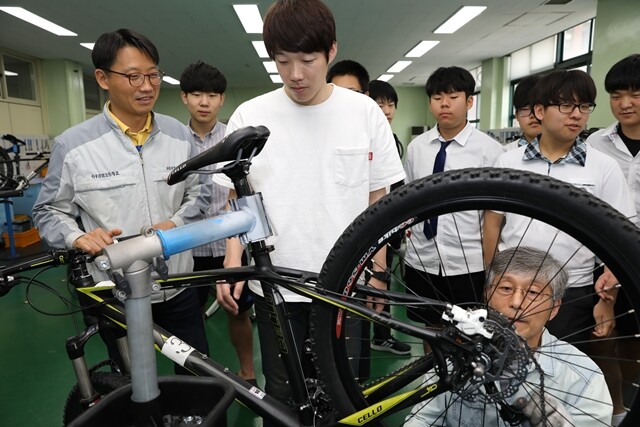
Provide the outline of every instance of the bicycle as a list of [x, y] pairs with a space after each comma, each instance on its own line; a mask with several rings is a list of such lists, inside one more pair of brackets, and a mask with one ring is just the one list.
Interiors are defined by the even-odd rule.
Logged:
[[[21, 140], [10, 134], [4, 134], [1, 138], [12, 144], [9, 150], [0, 146], [0, 190], [26, 190], [29, 186], [31, 181], [43, 171], [48, 165], [49, 160], [47, 156], [51, 153], [47, 151], [40, 151], [38, 146], [38, 151], [26, 153], [32, 157], [26, 158], [20, 158], [21, 147], [27, 146], [26, 142]], [[26, 176], [21, 174], [20, 162], [25, 162], [38, 161], [42, 162]], [[16, 166], [14, 175], [14, 162]], [[9, 154], [13, 154], [13, 159]]]
[[[523, 171], [482, 169], [448, 172], [413, 182], [389, 194], [356, 218], [336, 243], [319, 274], [270, 265], [270, 248], [263, 239], [270, 233], [261, 198], [251, 190], [247, 177], [251, 160], [263, 148], [269, 133], [261, 128], [245, 128], [229, 136], [224, 142], [177, 167], [168, 180], [176, 182], [208, 163], [227, 163], [220, 171], [232, 177], [238, 196], [231, 212], [216, 218], [166, 231], [145, 230], [144, 235], [111, 245], [94, 262], [115, 273], [115, 294], [122, 299], [128, 292], [144, 294], [152, 263], [162, 273], [160, 259], [212, 240], [238, 235], [250, 246], [255, 265], [186, 275], [169, 275], [155, 281], [154, 287], [176, 287], [251, 280], [259, 280], [272, 310], [274, 331], [281, 336], [281, 352], [288, 370], [294, 398], [293, 407], [276, 400], [160, 328], [152, 326], [153, 343], [166, 355], [181, 354], [173, 359], [198, 375], [215, 377], [233, 385], [239, 401], [262, 417], [284, 426], [402, 424], [409, 408], [449, 390], [459, 399], [478, 399], [486, 410], [504, 410], [506, 416], [519, 416], [509, 403], [510, 394], [497, 391], [492, 380], [475, 381], [473, 394], [465, 393], [479, 362], [495, 379], [509, 367], [504, 361], [532, 362], [532, 356], [515, 332], [512, 323], [476, 301], [462, 311], [444, 301], [428, 300], [405, 292], [376, 290], [365, 283], [374, 254], [394, 238], [434, 215], [491, 209], [522, 214], [548, 223], [580, 240], [614, 272], [627, 291], [632, 310], [620, 316], [639, 324], [635, 310], [639, 300], [640, 267], [634, 258], [640, 248], [640, 232], [631, 222], [594, 197], [565, 183]], [[411, 359], [399, 358], [394, 365], [374, 366], [369, 379], [358, 379], [353, 362], [360, 354], [351, 345], [364, 339], [345, 325], [353, 317], [378, 322], [419, 342], [428, 341], [433, 353], [415, 355]], [[287, 326], [286, 308], [273, 284], [313, 299], [311, 347], [320, 380], [304, 377]], [[82, 307], [103, 321], [102, 327], [127, 327], [131, 339], [131, 318], [126, 318], [122, 304], [113, 299], [113, 288], [77, 288]], [[393, 306], [416, 307], [428, 305], [442, 311], [450, 320], [440, 330], [433, 330], [396, 318], [396, 309], [387, 317], [367, 307], [368, 297], [382, 297]], [[88, 257], [67, 250], [3, 269], [2, 289], [6, 292], [17, 283], [8, 276], [46, 264], [70, 262], [81, 280], [88, 277], [82, 266]], [[623, 427], [635, 425], [639, 418], [636, 386]], [[84, 388], [91, 388], [91, 377], [77, 356], [73, 364], [81, 367], [78, 382], [84, 401]], [[507, 389], [511, 392], [525, 381], [519, 373]], [[565, 212], [582, 212], [581, 221], [573, 221]], [[83, 340], [96, 333], [97, 326], [80, 335]], [[435, 369], [440, 379], [428, 380], [426, 374]], [[403, 277], [392, 277], [393, 285], [400, 286]], [[447, 368], [452, 362], [457, 368], [456, 373]], [[154, 388], [143, 381], [145, 392]], [[548, 386], [544, 393], [558, 395]], [[142, 346], [130, 345], [130, 351]]]

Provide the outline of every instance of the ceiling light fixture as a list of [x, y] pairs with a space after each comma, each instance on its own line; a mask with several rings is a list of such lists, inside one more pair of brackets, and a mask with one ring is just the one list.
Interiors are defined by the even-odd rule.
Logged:
[[246, 4], [244, 5], [232, 5], [243, 26], [245, 31], [250, 34], [262, 34], [263, 27], [263, 23], [257, 4]]
[[423, 40], [414, 47], [408, 52], [406, 53], [405, 57], [417, 58], [421, 57], [426, 53], [437, 45], [440, 41], [427, 41]]
[[392, 78], [395, 76], [392, 74], [382, 74], [376, 79], [379, 80], [387, 82]]
[[269, 56], [265, 46], [264, 41], [252, 41], [253, 46], [257, 53], [260, 58], [269, 58]]
[[19, 7], [0, 7], [0, 10], [41, 28], [59, 36], [76, 36], [78, 35], [56, 24], [30, 12], [23, 8]]
[[80, 43], [81, 46], [86, 48], [90, 50], [93, 50], [95, 43]]
[[284, 83], [283, 82], [282, 78], [277, 74], [271, 74], [270, 77], [273, 83], [280, 84]]
[[278, 72], [275, 61], [264, 61], [263, 64], [267, 72], [271, 74], [277, 74]]
[[164, 81], [172, 85], [179, 85], [180, 83], [180, 81], [176, 79], [166, 75], [163, 77], [163, 81]]
[[465, 6], [460, 9], [450, 18], [437, 28], [433, 33], [440, 34], [452, 34], [473, 19], [481, 13], [488, 7], [484, 6]]
[[398, 61], [387, 70], [387, 73], [399, 73], [412, 63], [412, 61], [405, 61], [399, 60], [401, 61]]
[[18, 73], [7, 70], [6, 71], [5, 69], [4, 74], [7, 77], [11, 77], [18, 76]]

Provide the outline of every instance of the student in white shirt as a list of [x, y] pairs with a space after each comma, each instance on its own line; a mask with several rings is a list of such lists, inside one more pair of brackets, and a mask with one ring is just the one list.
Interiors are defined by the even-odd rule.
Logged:
[[[456, 302], [480, 301], [484, 282], [484, 274], [479, 219], [479, 212], [463, 212], [440, 216], [436, 225], [431, 221], [413, 227], [406, 243], [405, 264], [405, 280], [409, 291], [426, 297]], [[492, 138], [474, 128], [466, 119], [467, 112], [473, 105], [474, 79], [467, 70], [454, 66], [438, 68], [429, 78], [426, 84], [426, 91], [429, 98], [429, 107], [437, 122], [437, 126], [414, 139], [408, 146], [405, 163], [406, 183], [434, 174], [438, 154], [443, 146], [446, 154], [442, 170], [446, 171], [472, 167], [492, 166], [504, 148]], [[408, 318], [429, 325], [440, 324], [438, 313], [412, 307], [407, 312]]]

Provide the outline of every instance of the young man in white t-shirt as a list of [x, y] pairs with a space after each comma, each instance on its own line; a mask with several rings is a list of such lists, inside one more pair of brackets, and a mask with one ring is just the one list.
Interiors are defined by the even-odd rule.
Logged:
[[[589, 146], [578, 137], [595, 106], [596, 87], [592, 79], [586, 72], [578, 70], [558, 70], [541, 77], [532, 90], [532, 100], [533, 112], [541, 124], [541, 136], [525, 146], [504, 153], [496, 162], [496, 166], [530, 171], [560, 179], [585, 190], [605, 201], [628, 217], [635, 217], [635, 211], [621, 170], [614, 160]], [[589, 352], [585, 345], [592, 334], [598, 338], [608, 337], [612, 329], [613, 304], [616, 280], [608, 269], [594, 284], [600, 298], [595, 297], [593, 274], [596, 261], [593, 254], [573, 238], [540, 221], [533, 221], [520, 215], [487, 211], [484, 218], [484, 237], [483, 241], [486, 264], [490, 263], [497, 244], [499, 249], [524, 245], [546, 250], [565, 266], [569, 274], [569, 288], [562, 306], [557, 315], [549, 324], [549, 330], [556, 336], [574, 344], [583, 351]]]
[[[376, 103], [362, 94], [326, 83], [328, 64], [335, 58], [337, 51], [334, 20], [330, 10], [320, 0], [280, 0], [273, 4], [265, 17], [263, 35], [268, 54], [274, 59], [284, 86], [244, 103], [233, 114], [228, 124], [227, 133], [248, 125], [265, 125], [272, 133], [260, 155], [253, 159], [249, 179], [254, 189], [261, 192], [274, 234], [268, 243], [276, 246], [270, 257], [275, 265], [319, 272], [329, 251], [346, 226], [360, 213], [386, 193], [386, 187], [404, 178], [404, 173], [394, 145], [391, 128]], [[251, 290], [256, 293], [255, 305], [267, 392], [285, 402], [289, 401], [291, 392], [267, 311], [268, 307], [260, 288], [251, 283]], [[308, 335], [309, 300], [281, 289], [290, 317], [297, 348], [302, 351], [304, 341]], [[218, 301], [227, 311], [236, 312], [237, 306], [232, 296], [240, 296], [242, 284], [236, 284], [232, 290], [229, 285], [218, 285]], [[227, 242], [225, 267], [239, 266], [243, 249], [236, 238]], [[382, 250], [375, 258], [374, 272], [386, 270], [385, 254]], [[369, 283], [379, 288], [385, 288], [387, 284], [373, 277]], [[217, 175], [215, 180], [230, 188], [230, 182]]]

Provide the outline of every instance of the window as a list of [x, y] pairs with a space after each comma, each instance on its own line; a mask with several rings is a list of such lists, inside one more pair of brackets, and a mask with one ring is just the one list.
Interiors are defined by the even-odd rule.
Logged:
[[473, 105], [469, 111], [468, 109], [467, 118], [469, 123], [476, 128], [478, 128], [480, 120], [480, 91], [471, 96], [473, 100]]
[[593, 19], [584, 23], [578, 25], [567, 30], [562, 33], [562, 50], [561, 61], [565, 61], [583, 55], [587, 54], [591, 51], [592, 43], [592, 31]]
[[[593, 45], [593, 31], [595, 18], [566, 30], [551, 37], [514, 52], [510, 56], [511, 99], [518, 82], [523, 78], [530, 75], [553, 69], [579, 69], [590, 73]], [[509, 125], [513, 126], [516, 122], [511, 101], [509, 113]]]
[[99, 86], [94, 75], [92, 74], [83, 74], [83, 81], [85, 102], [85, 106], [86, 110], [98, 112], [102, 110], [103, 105], [106, 100], [106, 96], [103, 91]]
[[32, 101], [36, 101], [35, 74], [35, 67], [33, 62], [5, 54], [2, 54], [3, 77], [6, 89], [6, 97]]
[[511, 54], [510, 69], [510, 75], [511, 79], [519, 79], [534, 73], [555, 68], [557, 37], [553, 36], [521, 49]]

